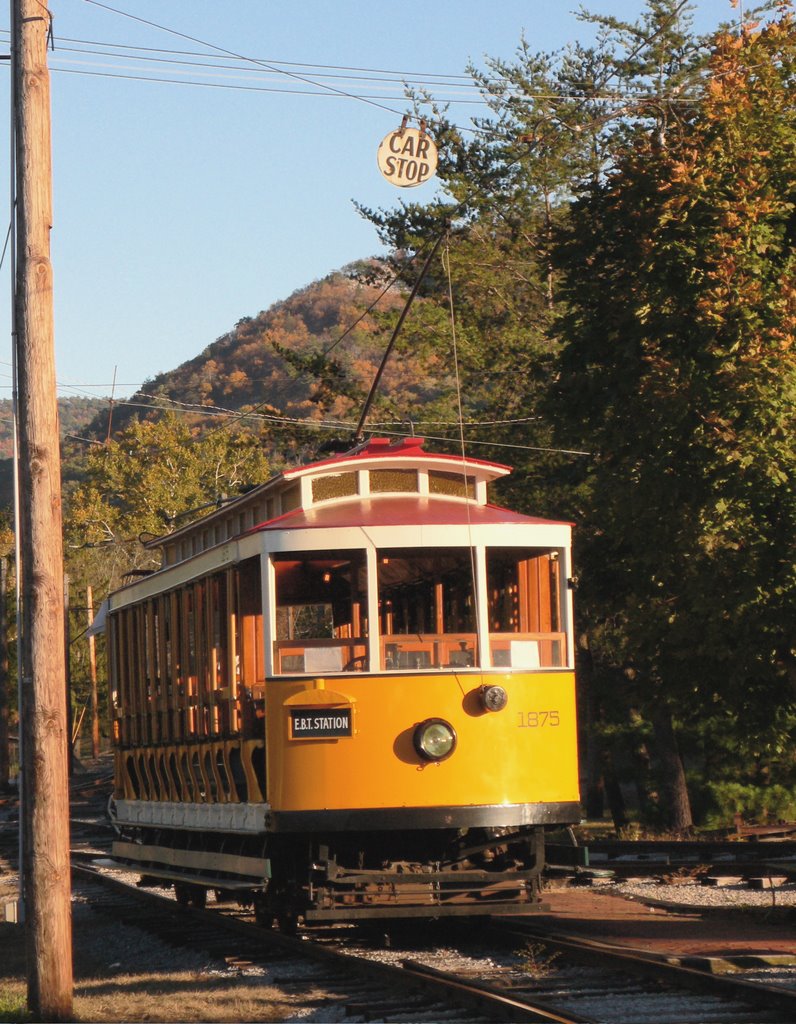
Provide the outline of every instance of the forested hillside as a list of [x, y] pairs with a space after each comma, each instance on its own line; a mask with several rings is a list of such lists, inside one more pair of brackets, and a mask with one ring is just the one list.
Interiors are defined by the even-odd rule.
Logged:
[[[80, 435], [85, 427], [98, 417], [103, 409], [107, 412], [109, 402], [107, 398], [68, 397], [59, 399], [58, 404], [60, 429], [62, 438], [70, 434]], [[13, 441], [12, 404], [9, 399], [0, 400], [0, 459], [10, 459], [13, 453]]]
[[[389, 336], [385, 331], [395, 310], [403, 305], [406, 296], [400, 282], [373, 261], [342, 270], [310, 285], [255, 316], [242, 318], [231, 331], [206, 347], [197, 357], [146, 382], [140, 392], [115, 406], [113, 420], [115, 435], [133, 420], [169, 410], [193, 423], [241, 420], [232, 413], [247, 414], [242, 422], [258, 427], [265, 424], [290, 449], [290, 434], [304, 423], [354, 423], [381, 359]], [[446, 349], [435, 352], [433, 338], [422, 350], [399, 349], [399, 357], [388, 364], [382, 386], [382, 409], [390, 407], [390, 397], [400, 393], [403, 409], [429, 403], [449, 381], [445, 365]], [[108, 414], [102, 413], [92, 424], [93, 435], [104, 440]], [[413, 314], [422, 322], [422, 301]]]
[[[85, 447], [83, 444], [75, 442], [73, 438], [82, 436], [89, 427], [94, 432], [100, 419], [104, 414], [107, 428], [107, 413], [109, 402], [106, 398], [69, 397], [58, 399], [60, 433], [66, 458], [64, 469], [66, 476], [70, 473], [69, 454]], [[11, 400], [0, 400], [0, 510], [9, 509], [13, 501], [13, 472], [12, 468], [13, 448], [13, 413]]]

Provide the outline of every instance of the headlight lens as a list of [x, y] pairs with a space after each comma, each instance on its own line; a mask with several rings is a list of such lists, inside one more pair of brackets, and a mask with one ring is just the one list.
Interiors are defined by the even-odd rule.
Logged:
[[447, 722], [441, 719], [428, 719], [418, 725], [415, 730], [413, 739], [416, 751], [423, 759], [431, 761], [442, 761], [452, 754], [456, 745], [456, 733], [452, 726]]
[[481, 687], [481, 698], [485, 709], [492, 712], [496, 712], [505, 708], [508, 702], [508, 696], [507, 691], [501, 686], [495, 685]]

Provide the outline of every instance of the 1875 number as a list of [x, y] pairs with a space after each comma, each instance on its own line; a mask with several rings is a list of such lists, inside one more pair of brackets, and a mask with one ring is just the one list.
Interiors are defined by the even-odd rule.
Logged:
[[523, 728], [531, 728], [556, 727], [560, 725], [560, 718], [558, 709], [548, 711], [518, 711], [518, 727]]

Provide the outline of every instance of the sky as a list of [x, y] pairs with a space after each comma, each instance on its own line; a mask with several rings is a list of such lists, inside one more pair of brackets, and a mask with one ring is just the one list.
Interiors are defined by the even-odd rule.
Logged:
[[[524, 33], [533, 51], [552, 51], [576, 40], [591, 41], [593, 29], [576, 18], [578, 4], [557, 0], [317, 0], [50, 0], [54, 31], [51, 71], [54, 216], [52, 251], [54, 277], [56, 364], [60, 395], [103, 397], [130, 395], [147, 380], [197, 355], [239, 321], [355, 260], [381, 252], [374, 228], [354, 207], [391, 208], [400, 198], [427, 203], [438, 187], [433, 180], [411, 190], [397, 189], [380, 176], [375, 157], [382, 137], [400, 126], [406, 80], [422, 84], [450, 106], [450, 118], [463, 127], [484, 110], [465, 73], [469, 61], [482, 68], [486, 57], [511, 59]], [[0, 269], [0, 398], [11, 395], [9, 260]], [[695, 0], [692, 13], [697, 32], [737, 18], [729, 0]], [[591, 0], [588, 10], [634, 21], [644, 9], [643, 0]], [[0, 116], [0, 168], [9, 166], [9, 115]], [[0, 63], [0, 111], [10, 111], [7, 60]], [[0, 223], [10, 221], [10, 187], [0, 188]], [[0, 45], [7, 47], [9, 19], [0, 17]]]

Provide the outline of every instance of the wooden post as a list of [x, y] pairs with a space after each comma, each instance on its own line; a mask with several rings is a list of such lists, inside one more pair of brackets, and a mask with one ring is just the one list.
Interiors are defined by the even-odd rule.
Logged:
[[[100, 736], [98, 702], [97, 679], [96, 648], [95, 638], [93, 634], [88, 635], [90, 680], [91, 686], [91, 746], [92, 758], [96, 760], [99, 756]], [[87, 604], [88, 624], [90, 629], [94, 621], [93, 598], [93, 590], [89, 584], [86, 591], [87, 595]]]
[[9, 780], [10, 763], [9, 750], [9, 668], [8, 645], [7, 588], [7, 560], [4, 556], [0, 561], [0, 788], [7, 788]]
[[23, 890], [28, 969], [28, 1007], [36, 1019], [54, 1021], [73, 1020], [69, 838], [68, 737], [66, 729], [62, 527], [59, 442], [53, 336], [53, 307], [50, 232], [52, 223], [49, 76], [46, 57], [51, 21], [46, 0], [12, 0], [16, 179], [16, 270], [15, 321], [17, 333], [17, 371], [20, 499], [18, 513], [22, 560], [22, 681], [23, 783], [22, 788]]

